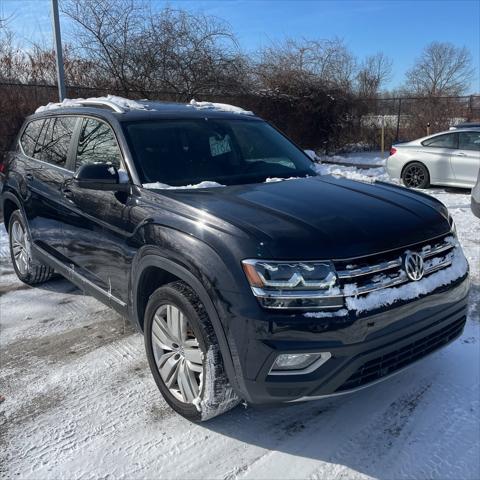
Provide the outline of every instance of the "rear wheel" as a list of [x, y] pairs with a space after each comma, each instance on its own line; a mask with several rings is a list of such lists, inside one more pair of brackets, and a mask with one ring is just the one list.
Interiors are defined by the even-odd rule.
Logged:
[[20, 280], [27, 284], [32, 285], [48, 281], [54, 274], [54, 270], [50, 267], [40, 262], [33, 257], [31, 247], [31, 240], [26, 223], [20, 211], [16, 210], [12, 214], [9, 221], [9, 240], [11, 257], [15, 272]]
[[205, 308], [193, 290], [183, 282], [177, 281], [160, 288], [153, 293], [147, 305], [145, 316], [145, 343], [149, 364], [156, 383], [168, 404], [178, 413], [192, 421], [203, 421], [223, 413], [237, 405], [239, 400], [229, 384], [224, 370], [223, 361], [216, 336]]
[[402, 173], [402, 179], [406, 187], [411, 188], [419, 188], [423, 189], [428, 187], [430, 183], [429, 173], [426, 167], [422, 163], [418, 162], [412, 162], [405, 167]]

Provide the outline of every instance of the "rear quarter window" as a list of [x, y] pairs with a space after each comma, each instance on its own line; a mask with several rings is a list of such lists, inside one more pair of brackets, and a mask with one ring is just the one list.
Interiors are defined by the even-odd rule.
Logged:
[[42, 118], [41, 120], [35, 120], [28, 123], [24, 130], [20, 139], [20, 144], [24, 153], [29, 157], [33, 157], [34, 153], [35, 146], [44, 122]]
[[69, 148], [75, 125], [77, 118], [68, 116], [60, 116], [58, 117], [52, 117], [47, 120], [36, 146], [33, 157], [58, 166], [65, 167]]
[[423, 140], [422, 145], [426, 147], [439, 148], [447, 148], [454, 149], [458, 148], [458, 133], [453, 133], [451, 134], [439, 135], [429, 139]]

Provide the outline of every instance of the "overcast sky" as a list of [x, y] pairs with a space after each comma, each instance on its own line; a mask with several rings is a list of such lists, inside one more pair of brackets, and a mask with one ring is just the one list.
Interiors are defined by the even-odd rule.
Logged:
[[[394, 60], [394, 75], [388, 87], [393, 88], [402, 84], [405, 72], [420, 53], [424, 45], [434, 40], [451, 42], [459, 46], [467, 46], [472, 53], [476, 74], [471, 86], [471, 92], [480, 92], [480, 0], [440, 0], [432, 1], [362, 0], [312, 1], [275, 0], [172, 0], [168, 2], [161, 0], [151, 0], [152, 6], [157, 9], [167, 5], [186, 9], [195, 12], [201, 11], [222, 18], [230, 24], [244, 51], [253, 52], [262, 46], [286, 37], [302, 37], [314, 39], [337, 37], [343, 38], [351, 50], [360, 58], [378, 51], [383, 51]], [[50, 0], [0, 0], [0, 14], [11, 18], [10, 25], [25, 45], [33, 41], [51, 42]], [[62, 17], [62, 27], [68, 40], [68, 21]]]

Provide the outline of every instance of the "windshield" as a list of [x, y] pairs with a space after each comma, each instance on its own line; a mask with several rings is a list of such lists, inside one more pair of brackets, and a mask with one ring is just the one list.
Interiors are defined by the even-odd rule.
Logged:
[[235, 119], [218, 119], [205, 118], [199, 119], [143, 121], [125, 123], [123, 126], [142, 184], [158, 183], [174, 186], [196, 185], [202, 182], [209, 181], [227, 185], [262, 182], [269, 178], [303, 177], [316, 174], [312, 162], [303, 152], [270, 125], [262, 121]]

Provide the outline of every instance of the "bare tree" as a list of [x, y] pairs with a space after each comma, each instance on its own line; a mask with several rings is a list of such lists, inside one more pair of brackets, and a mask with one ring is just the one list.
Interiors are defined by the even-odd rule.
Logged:
[[260, 84], [267, 89], [285, 92], [297, 91], [307, 88], [341, 88], [345, 90], [350, 90], [355, 69], [356, 61], [341, 39], [325, 40], [300, 40], [288, 39], [282, 42], [275, 43], [261, 51], [256, 69]]
[[358, 93], [361, 97], [370, 98], [377, 96], [382, 86], [391, 78], [392, 70], [392, 60], [383, 53], [379, 52], [365, 58], [361, 64], [356, 77]]
[[406, 86], [409, 91], [417, 95], [434, 97], [443, 96], [453, 96], [462, 94], [469, 86], [473, 73], [471, 56], [469, 50], [465, 47], [457, 47], [450, 43], [434, 42], [427, 45], [413, 67], [406, 74], [407, 81]]
[[106, 84], [113, 82], [113, 86], [127, 94], [131, 91], [138, 91], [147, 95], [149, 91], [168, 90], [174, 92], [184, 99], [202, 92], [213, 90], [217, 92], [230, 88], [236, 89], [242, 78], [241, 72], [244, 68], [236, 41], [228, 26], [216, 18], [199, 14], [194, 15], [183, 10], [167, 8], [157, 12], [151, 11], [148, 5], [135, 0], [119, 0], [113, 3], [109, 0], [67, 0], [63, 5], [63, 11], [75, 22], [74, 37], [80, 55], [97, 65], [99, 73], [98, 79]]
[[136, 40], [144, 28], [144, 19], [145, 6], [141, 3], [134, 0], [120, 0], [113, 2], [109, 0], [67, 0], [61, 4], [62, 12], [71, 18], [74, 22], [72, 38], [79, 54], [96, 64], [98, 74], [97, 83], [107, 82], [127, 93], [131, 85], [132, 75], [128, 60], [136, 48]]

